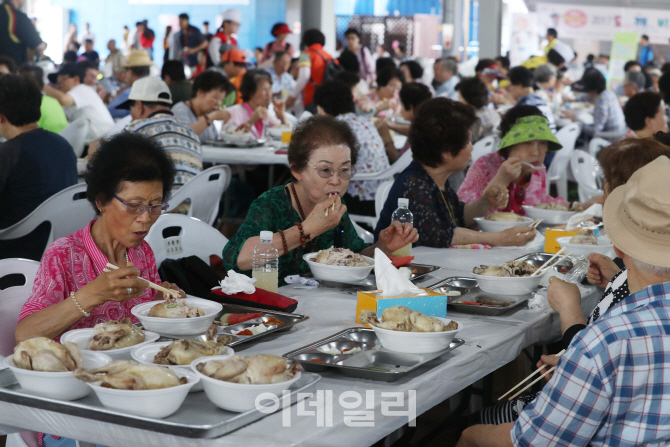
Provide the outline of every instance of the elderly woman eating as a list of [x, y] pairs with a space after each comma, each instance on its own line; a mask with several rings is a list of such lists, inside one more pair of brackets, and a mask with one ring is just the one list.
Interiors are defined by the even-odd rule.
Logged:
[[[547, 151], [555, 152], [563, 148], [550, 129], [548, 121], [536, 106], [515, 106], [506, 113], [500, 124], [501, 142], [497, 152], [485, 155], [476, 160], [468, 171], [465, 179], [458, 192], [459, 199], [466, 203], [473, 203], [481, 198], [488, 185], [494, 184], [509, 190], [509, 200], [505, 207], [499, 208], [500, 211], [511, 212], [524, 215], [523, 205], [533, 206], [544, 203], [558, 203], [568, 206], [567, 201], [561, 197], [555, 198], [547, 194], [546, 179], [546, 170], [543, 164]], [[600, 196], [582, 204], [574, 204], [573, 209], [585, 209], [594, 203], [602, 203], [602, 197]]]
[[[143, 302], [162, 298], [162, 294], [149, 288], [145, 280], [160, 283], [153, 253], [145, 239], [150, 228], [168, 207], [166, 200], [171, 190], [175, 172], [171, 157], [154, 141], [138, 134], [122, 133], [109, 140], [104, 141], [92, 159], [87, 174], [87, 196], [98, 216], [82, 229], [53, 243], [44, 254], [34, 283], [32, 294], [22, 308], [15, 335], [17, 343], [37, 336], [56, 338], [70, 329], [91, 328], [99, 323], [128, 317], [137, 322], [130, 312], [132, 307]], [[121, 268], [108, 272], [104, 271], [108, 262]], [[163, 283], [164, 287], [179, 290], [174, 284]]]
[[409, 135], [414, 160], [394, 182], [375, 230], [375, 236], [380, 237], [391, 221], [391, 216], [397, 205], [398, 198], [409, 198], [409, 210], [413, 213], [415, 227], [421, 236], [420, 245], [441, 248], [447, 248], [453, 245], [474, 244], [485, 244], [497, 246], [521, 246], [534, 239], [535, 229], [528, 227], [516, 227], [500, 232], [479, 232], [464, 228], [474, 224], [474, 218], [482, 216], [491, 209], [505, 207], [508, 200], [507, 190], [495, 184], [487, 186], [480, 198], [466, 205], [458, 200], [455, 193], [447, 183], [449, 177], [455, 173], [465, 170], [471, 158], [470, 130], [478, 117], [471, 107], [445, 98], [432, 98], [418, 107]]
[[347, 124], [328, 116], [314, 116], [298, 124], [292, 136], [288, 151], [288, 155], [293, 181], [264, 193], [251, 205], [245, 222], [223, 250], [224, 268], [251, 275], [253, 250], [260, 241], [259, 235], [262, 230], [274, 232], [273, 243], [279, 253], [279, 285], [285, 285], [284, 277], [309, 272], [309, 268], [302, 258], [304, 254], [332, 247], [346, 248], [371, 257], [376, 247], [388, 254], [418, 240], [419, 236], [411, 224], [402, 224], [396, 221], [382, 231], [376, 244], [368, 247], [358, 235], [349, 217], [342, 197], [347, 190], [357, 159], [357, 149], [356, 138]]
[[[282, 124], [288, 126], [289, 122], [285, 114], [285, 101], [275, 101], [272, 97], [272, 78], [268, 72], [259, 69], [247, 71], [243, 76], [240, 88], [243, 103], [232, 106], [228, 110], [231, 116], [226, 128], [233, 131], [242, 129], [247, 132], [251, 132], [253, 138], [258, 139], [266, 136], [268, 128]], [[274, 111], [268, 109], [272, 100]]]

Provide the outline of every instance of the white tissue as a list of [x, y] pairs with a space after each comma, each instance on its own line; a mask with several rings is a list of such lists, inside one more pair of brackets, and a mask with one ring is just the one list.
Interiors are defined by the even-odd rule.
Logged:
[[285, 277], [285, 282], [288, 284], [301, 284], [307, 287], [318, 287], [319, 285], [318, 281], [314, 279], [310, 278], [305, 278], [298, 275], [290, 275]]
[[216, 287], [211, 290], [214, 290], [220, 288], [224, 294], [234, 294], [241, 293], [252, 294], [257, 290], [253, 284], [256, 282], [256, 278], [251, 278], [245, 275], [238, 273], [231, 269], [227, 273], [227, 277], [220, 281], [220, 287]]
[[584, 221], [588, 220], [594, 217], [602, 217], [602, 204], [594, 204], [586, 210], [582, 212], [577, 213], [570, 217], [566, 226], [566, 231], [571, 231], [577, 228], [580, 223]]
[[416, 286], [407, 278], [400, 273], [397, 268], [393, 266], [391, 261], [379, 248], [375, 248], [375, 273], [377, 289], [384, 292], [379, 295], [384, 296], [399, 295], [418, 294], [424, 292]]

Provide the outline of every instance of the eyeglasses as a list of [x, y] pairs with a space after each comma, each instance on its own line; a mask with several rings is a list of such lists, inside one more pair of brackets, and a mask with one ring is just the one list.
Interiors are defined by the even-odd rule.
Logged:
[[356, 172], [355, 167], [344, 167], [340, 169], [336, 170], [329, 167], [320, 168], [314, 165], [308, 161], [307, 163], [312, 167], [317, 170], [318, 175], [323, 178], [331, 178], [337, 173], [341, 180], [349, 180]]
[[149, 206], [142, 203], [132, 202], [127, 202], [115, 195], [113, 196], [126, 206], [126, 212], [132, 215], [141, 215], [148, 209], [150, 214], [154, 216], [160, 216], [165, 211], [169, 208], [169, 204], [164, 202], [164, 203]]

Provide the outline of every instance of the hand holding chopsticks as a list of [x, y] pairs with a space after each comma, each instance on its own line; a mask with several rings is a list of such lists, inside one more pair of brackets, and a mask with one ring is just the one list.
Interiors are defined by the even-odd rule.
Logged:
[[[166, 297], [170, 297], [179, 298], [181, 297], [181, 293], [179, 291], [168, 289], [159, 285], [153, 283], [143, 278], [139, 277], [139, 279], [147, 282], [149, 286], [154, 289], [162, 292]], [[117, 270], [120, 268], [110, 263], [107, 263], [106, 268], [113, 270]]]
[[562, 249], [553, 256], [544, 264], [529, 276], [535, 276], [543, 274], [553, 268], [561, 262], [566, 258], [572, 254], [568, 253], [562, 256], [552, 264], [548, 267], [549, 264], [563, 252], [564, 248], [560, 248]]
[[[557, 367], [552, 367], [547, 371], [535, 380], [512, 396], [507, 400], [512, 400], [536, 383], [544, 377], [554, 371]], [[520, 386], [529, 380], [539, 372], [541, 372], [546, 365], [539, 368], [528, 376], [523, 380], [512, 388], [506, 393], [499, 398], [498, 400], [502, 399]], [[565, 351], [565, 349], [554, 355], [559, 358]]]

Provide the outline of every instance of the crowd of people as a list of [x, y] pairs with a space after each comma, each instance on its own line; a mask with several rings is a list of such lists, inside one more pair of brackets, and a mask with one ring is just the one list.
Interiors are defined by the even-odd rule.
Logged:
[[[611, 445], [612, 438], [625, 445], [655, 444], [670, 437], [662, 410], [667, 361], [664, 345], [669, 341], [667, 291], [670, 278], [667, 190], [670, 186], [670, 138], [667, 133], [670, 69], [655, 71], [649, 48], [627, 66], [621, 93], [608, 88], [606, 77], [597, 66], [587, 66], [578, 80], [567, 77], [575, 54], [550, 28], [545, 56], [512, 68], [507, 57], [479, 60], [473, 77], [459, 75], [459, 60], [446, 56], [427, 66], [422, 59], [381, 57], [366, 47], [360, 30], [348, 28], [342, 52], [331, 56], [325, 49], [325, 35], [317, 29], [304, 30], [299, 50], [288, 43], [289, 26], [279, 22], [269, 31], [273, 38], [252, 60], [235, 39], [242, 22], [240, 11], [229, 8], [215, 34], [191, 25], [187, 14], [179, 15], [179, 30], [166, 30], [162, 70], [155, 68], [154, 33], [144, 19], [123, 37], [130, 51], [124, 55], [111, 40], [103, 77], [89, 24], [80, 36], [73, 24], [65, 39], [67, 53], [56, 71], [46, 74], [36, 61], [45, 45], [28, 31], [0, 57], [0, 155], [0, 229], [16, 224], [56, 193], [78, 182], [77, 159], [70, 144], [58, 134], [71, 123], [86, 121], [86, 195], [97, 216], [82, 229], [46, 247], [48, 228], [41, 227], [25, 238], [0, 241], [0, 258], [27, 258], [41, 261], [32, 294], [23, 308], [16, 331], [17, 342], [38, 336], [58, 339], [65, 331], [131, 315], [133, 305], [162, 297], [139, 278], [160, 283], [156, 262], [145, 236], [161, 214], [167, 211], [169, 197], [205, 168], [201, 145], [219, 139], [221, 132], [249, 132], [253, 138], [267, 137], [269, 128], [280, 125], [294, 128], [288, 148], [288, 182], [256, 193], [240, 210], [243, 221], [220, 254], [225, 268], [249, 275], [260, 231], [273, 231], [272, 243], [279, 252], [279, 285], [285, 285], [285, 277], [310, 271], [302, 255], [335, 246], [372, 256], [376, 247], [388, 254], [408, 244], [439, 248], [523, 246], [536, 238], [534, 227], [516, 227], [500, 232], [477, 232], [474, 219], [499, 211], [524, 215], [523, 205], [559, 203], [577, 211], [604, 202], [604, 224], [619, 259], [591, 255], [588, 280], [605, 291], [590, 317], [582, 312], [578, 288], [553, 277], [548, 292], [549, 303], [560, 316], [565, 353], [561, 358], [544, 355], [540, 365], [558, 365], [551, 379], [539, 394], [526, 395], [507, 404], [483, 410], [464, 433], [458, 445], [544, 445], [557, 438], [566, 445]], [[550, 195], [546, 172], [562, 145], [555, 135], [561, 120], [580, 122], [584, 139], [605, 134], [614, 142], [598, 155], [604, 171], [604, 194], [581, 203]], [[410, 162], [394, 180], [369, 243], [362, 241], [350, 215], [374, 216], [380, 180], [358, 180], [355, 175], [384, 172], [403, 157]], [[473, 144], [494, 134], [498, 139], [496, 149], [472, 162]], [[407, 198], [414, 223], [394, 222], [392, 215], [399, 198]], [[592, 104], [592, 122], [562, 106], [573, 102]], [[27, 20], [19, 9], [20, 0], [4, 3], [20, 24]], [[408, 136], [404, 147], [396, 147], [393, 134]], [[249, 176], [264, 175], [261, 167], [252, 167]], [[107, 261], [123, 268], [106, 273]], [[37, 59], [29, 60], [25, 49], [36, 50]], [[56, 440], [45, 435], [45, 446]], [[432, 69], [432, 83], [424, 74]]]

